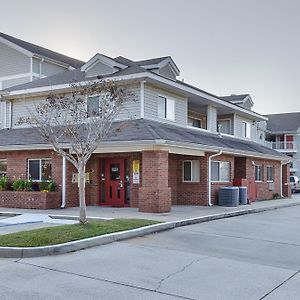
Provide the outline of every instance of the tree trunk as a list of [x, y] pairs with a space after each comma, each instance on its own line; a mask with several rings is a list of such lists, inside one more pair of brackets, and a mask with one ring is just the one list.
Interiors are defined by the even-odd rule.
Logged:
[[85, 193], [85, 165], [84, 165], [80, 163], [79, 165], [78, 172], [79, 174], [78, 178], [79, 196], [80, 214], [79, 220], [81, 224], [86, 224], [87, 222], [86, 210]]

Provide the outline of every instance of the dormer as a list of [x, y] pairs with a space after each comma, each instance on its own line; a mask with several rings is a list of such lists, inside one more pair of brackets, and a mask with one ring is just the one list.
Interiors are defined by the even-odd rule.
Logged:
[[176, 81], [176, 77], [180, 75], [180, 71], [177, 66], [173, 60], [170, 56], [166, 57], [165, 57], [139, 61], [134, 62], [136, 63], [141, 67], [145, 69], [156, 73], [165, 77], [169, 78]]
[[247, 109], [251, 110], [254, 104], [254, 103], [250, 95], [248, 94], [242, 94], [240, 95], [232, 94], [229, 96], [221, 96], [220, 98], [224, 100], [233, 104], [235, 104]]
[[113, 59], [109, 57], [99, 53], [97, 53], [97, 54], [81, 67], [81, 70], [85, 72], [87, 77], [94, 77], [99, 75], [103, 75], [112, 74], [120, 70], [120, 69], [124, 69], [128, 67], [127, 66], [123, 64], [119, 63]]

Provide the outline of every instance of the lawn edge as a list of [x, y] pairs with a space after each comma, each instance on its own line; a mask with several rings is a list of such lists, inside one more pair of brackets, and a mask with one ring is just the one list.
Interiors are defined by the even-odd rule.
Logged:
[[112, 233], [103, 235], [55, 245], [34, 247], [0, 247], [0, 258], [27, 258], [34, 257], [55, 255], [78, 251], [84, 249], [107, 244], [136, 237], [140, 237], [146, 235], [156, 233], [162, 231], [173, 229], [177, 227], [185, 226], [200, 223], [221, 219], [234, 217], [248, 214], [252, 214], [283, 208], [291, 207], [300, 205], [299, 201], [294, 203], [291, 203], [259, 208], [249, 208], [236, 211], [209, 215], [194, 218], [151, 225], [129, 230]]

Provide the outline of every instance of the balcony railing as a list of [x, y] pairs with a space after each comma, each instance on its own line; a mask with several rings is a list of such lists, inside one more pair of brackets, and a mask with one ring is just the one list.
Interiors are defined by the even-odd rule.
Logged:
[[278, 150], [281, 151], [297, 151], [297, 146], [295, 142], [293, 141], [283, 141], [281, 142], [272, 142], [272, 149]]

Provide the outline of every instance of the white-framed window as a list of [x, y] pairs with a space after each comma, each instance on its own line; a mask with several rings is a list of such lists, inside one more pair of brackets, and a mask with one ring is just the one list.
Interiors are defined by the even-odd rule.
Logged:
[[45, 159], [28, 159], [28, 179], [32, 180], [33, 181], [48, 181], [52, 179], [52, 168], [51, 159], [47, 158], [43, 158]]
[[175, 120], [175, 100], [162, 96], [159, 95], [158, 100], [158, 117], [171, 120]]
[[267, 169], [267, 181], [269, 182], [273, 182], [274, 180], [274, 166], [268, 166], [266, 167]]
[[221, 133], [227, 134], [231, 134], [231, 120], [229, 119], [221, 119], [217, 120], [218, 131]]
[[212, 161], [211, 164], [211, 180], [214, 182], [230, 182], [230, 162], [222, 161]]
[[7, 174], [7, 159], [0, 159], [0, 177], [8, 175]]
[[188, 126], [199, 128], [202, 128], [202, 120], [194, 117], [189, 116], [188, 119]]
[[98, 116], [99, 114], [99, 106], [100, 108], [99, 99], [100, 101], [99, 96], [91, 96], [87, 98], [87, 113], [89, 117], [92, 116]]
[[262, 165], [255, 165], [255, 181], [262, 181], [263, 179], [263, 169]]
[[186, 160], [184, 161], [183, 162], [183, 182], [199, 182], [200, 180], [200, 165], [199, 160]]
[[248, 122], [243, 121], [242, 124], [242, 136], [245, 138], [249, 138], [250, 140], [251, 136], [251, 124]]

